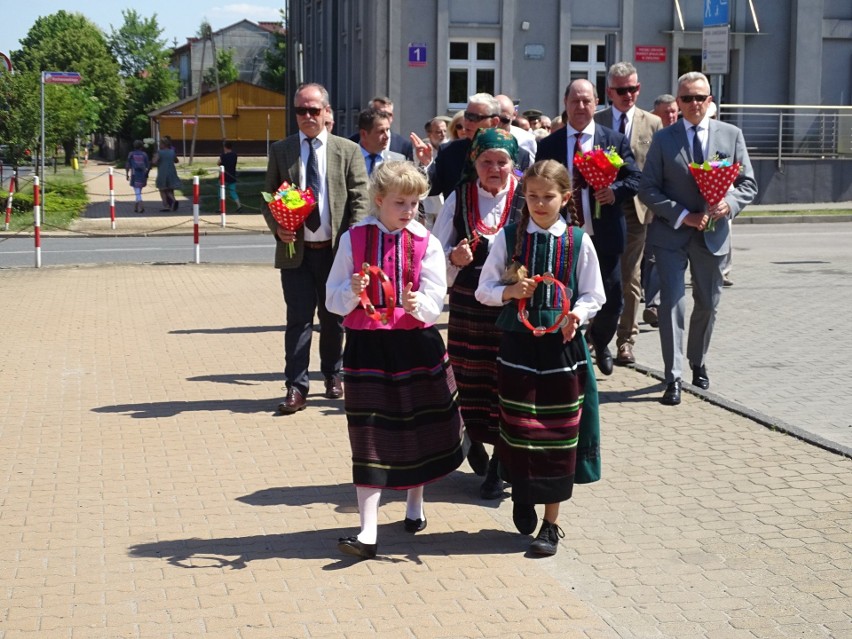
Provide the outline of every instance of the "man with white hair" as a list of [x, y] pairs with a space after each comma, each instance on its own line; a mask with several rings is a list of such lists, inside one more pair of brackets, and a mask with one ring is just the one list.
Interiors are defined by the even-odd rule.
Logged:
[[507, 95], [501, 94], [494, 97], [498, 102], [500, 109], [499, 115], [500, 123], [497, 127], [511, 133], [518, 143], [519, 147], [526, 150], [530, 155], [530, 163], [535, 163], [535, 158], [537, 143], [535, 135], [530, 132], [513, 125], [512, 122], [516, 116], [516, 109], [513, 100]]

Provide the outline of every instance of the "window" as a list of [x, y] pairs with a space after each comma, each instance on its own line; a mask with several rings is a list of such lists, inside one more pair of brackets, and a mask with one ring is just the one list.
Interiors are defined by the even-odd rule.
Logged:
[[588, 79], [595, 85], [601, 105], [606, 104], [606, 46], [602, 43], [573, 43], [570, 47], [570, 79]]
[[492, 40], [451, 40], [449, 44], [449, 61], [448, 105], [450, 109], [461, 109], [465, 107], [469, 96], [476, 93], [485, 92], [494, 95], [499, 93], [497, 73], [497, 67], [499, 54], [497, 42]]

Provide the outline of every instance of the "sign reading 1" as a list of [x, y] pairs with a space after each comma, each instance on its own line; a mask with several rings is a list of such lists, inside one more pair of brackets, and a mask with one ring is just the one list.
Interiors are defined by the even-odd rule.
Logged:
[[410, 43], [408, 47], [408, 66], [413, 67], [425, 67], [427, 62], [427, 48], [425, 44], [420, 44]]

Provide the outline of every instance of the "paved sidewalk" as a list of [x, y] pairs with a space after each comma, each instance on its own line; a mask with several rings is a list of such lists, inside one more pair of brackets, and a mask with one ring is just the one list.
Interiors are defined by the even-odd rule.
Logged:
[[426, 490], [429, 529], [414, 537], [403, 532], [404, 500], [388, 491], [380, 514], [379, 561], [356, 562], [336, 552], [336, 537], [354, 533], [358, 524], [342, 404], [312, 393], [307, 411], [284, 418], [272, 412], [281, 394], [283, 308], [276, 271], [269, 266], [150, 265], [6, 270], [0, 279], [5, 325], [0, 374], [7, 388], [0, 402], [0, 536], [0, 637], [52, 638], [513, 637], [771, 639], [799, 637], [852, 638], [852, 461], [759, 425], [688, 394], [677, 411], [658, 405], [661, 384], [629, 368], [602, 380], [604, 480], [578, 489], [560, 521], [567, 534], [553, 559], [526, 558], [529, 539], [513, 531], [510, 500], [497, 504], [475, 498], [478, 480], [466, 466]]

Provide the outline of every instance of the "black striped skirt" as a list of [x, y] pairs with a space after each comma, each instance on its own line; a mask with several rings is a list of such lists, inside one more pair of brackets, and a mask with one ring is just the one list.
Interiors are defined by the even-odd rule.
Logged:
[[345, 405], [353, 465], [353, 483], [358, 486], [403, 489], [421, 485], [443, 477], [460, 466], [466, 455], [463, 445], [463, 425], [458, 403], [456, 384], [443, 341], [437, 329], [431, 327], [417, 330], [347, 330], [343, 361], [345, 388]]
[[502, 332], [495, 324], [502, 308], [486, 306], [478, 302], [474, 296], [474, 289], [462, 285], [457, 281], [450, 292], [449, 303], [448, 339], [447, 349], [458, 386], [461, 410], [467, 432], [472, 440], [495, 445], [499, 434], [498, 420], [497, 358]]
[[571, 498], [575, 477], [579, 429], [588, 368], [586, 352], [580, 335], [566, 345], [560, 332], [535, 338], [531, 332], [506, 332], [501, 342], [498, 364], [498, 375], [500, 410], [500, 437], [496, 449], [503, 473], [512, 484], [513, 501], [536, 504], [560, 502]]

